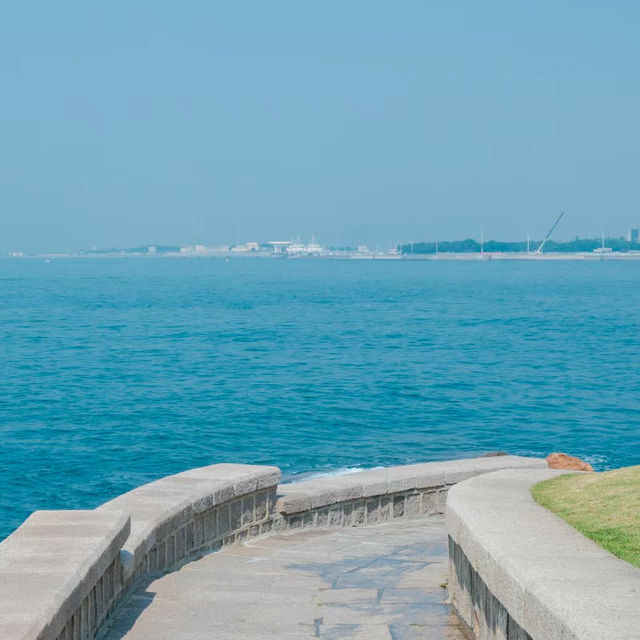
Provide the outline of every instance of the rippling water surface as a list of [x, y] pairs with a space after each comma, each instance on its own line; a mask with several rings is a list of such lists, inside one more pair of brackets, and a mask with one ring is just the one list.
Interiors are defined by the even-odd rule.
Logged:
[[640, 403], [640, 262], [486, 262], [480, 263], [214, 259], [81, 259], [56, 261], [0, 260], [0, 537], [10, 532], [34, 509], [91, 507], [144, 482], [194, 466], [226, 461], [279, 465], [286, 474], [399, 464], [464, 456], [497, 449], [539, 456], [558, 449], [589, 458], [599, 468], [640, 463], [639, 415]]

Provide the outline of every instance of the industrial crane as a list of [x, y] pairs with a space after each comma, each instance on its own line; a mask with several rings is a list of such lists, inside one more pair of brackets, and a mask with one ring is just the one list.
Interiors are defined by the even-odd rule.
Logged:
[[535, 253], [541, 255], [544, 247], [549, 238], [564, 215], [564, 211], [563, 210], [553, 225], [540, 245], [537, 249]]

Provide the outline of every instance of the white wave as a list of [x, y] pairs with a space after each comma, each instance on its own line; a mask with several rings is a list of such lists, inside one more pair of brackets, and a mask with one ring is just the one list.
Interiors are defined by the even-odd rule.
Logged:
[[596, 471], [605, 471], [614, 468], [610, 461], [606, 456], [598, 454], [588, 454], [583, 456], [583, 460], [587, 462], [593, 466]]
[[345, 467], [341, 468], [323, 471], [314, 471], [295, 474], [286, 474], [283, 478], [282, 482], [283, 484], [305, 480], [334, 477], [356, 473], [372, 469], [379, 469], [384, 467], [374, 467], [370, 468], [364, 467]]

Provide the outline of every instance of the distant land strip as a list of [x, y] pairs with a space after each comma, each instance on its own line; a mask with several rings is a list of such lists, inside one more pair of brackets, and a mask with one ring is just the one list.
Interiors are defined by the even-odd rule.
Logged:
[[548, 240], [543, 244], [541, 240], [503, 241], [470, 239], [447, 241], [426, 241], [389, 244], [384, 249], [378, 245], [371, 247], [365, 245], [349, 246], [323, 246], [312, 240], [308, 245], [298, 241], [258, 242], [212, 246], [200, 244], [183, 246], [177, 245], [145, 245], [128, 248], [102, 248], [83, 249], [75, 253], [28, 253], [20, 250], [0, 253], [0, 257], [26, 258], [99, 257], [144, 256], [188, 257], [193, 256], [299, 258], [303, 257], [343, 259], [347, 258], [388, 259], [446, 257], [453, 259], [500, 258], [508, 259], [539, 258], [543, 255], [579, 259], [590, 257], [624, 257], [640, 260], [640, 231], [633, 229], [626, 237], [580, 238], [564, 242]]
[[[536, 250], [542, 241], [526, 241], [504, 242], [490, 240], [482, 243], [474, 239], [461, 240], [430, 242], [418, 242], [402, 244], [397, 248], [403, 254], [468, 253], [478, 253], [482, 251], [489, 253], [523, 253]], [[633, 242], [623, 238], [605, 238], [603, 243], [603, 238], [575, 238], [574, 240], [563, 242], [548, 240], [544, 247], [545, 253], [579, 253], [590, 252], [605, 247], [617, 252], [640, 251], [640, 241]]]

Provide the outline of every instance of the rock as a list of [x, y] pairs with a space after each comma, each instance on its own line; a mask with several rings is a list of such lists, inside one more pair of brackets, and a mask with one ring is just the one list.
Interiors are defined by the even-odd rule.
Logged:
[[594, 470], [590, 464], [577, 457], [571, 456], [564, 453], [560, 453], [554, 452], [547, 456], [547, 460], [549, 468], [556, 469], [562, 469], [593, 472]]

